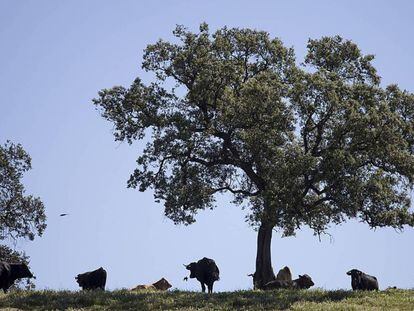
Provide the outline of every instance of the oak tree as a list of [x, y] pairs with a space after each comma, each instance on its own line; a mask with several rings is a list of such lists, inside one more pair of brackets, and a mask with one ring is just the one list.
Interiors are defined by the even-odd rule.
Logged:
[[201, 24], [199, 32], [194, 33], [179, 25], [174, 31], [175, 42], [161, 40], [146, 47], [142, 68], [154, 74], [154, 82], [145, 85], [138, 77], [129, 88], [119, 86], [101, 90], [94, 102], [103, 117], [113, 123], [115, 140], [131, 143], [146, 138], [147, 143], [128, 182], [128, 186], [143, 191], [153, 189], [155, 199], [164, 202], [166, 216], [176, 223], [192, 224], [199, 210], [215, 207], [215, 194], [227, 192], [233, 195], [234, 203], [249, 208], [248, 222], [258, 230], [256, 265], [253, 282], [259, 288], [275, 278], [271, 262], [271, 245], [272, 231], [277, 228], [287, 237], [305, 225], [312, 228], [317, 235], [325, 232], [332, 225], [357, 217], [372, 228], [389, 226], [400, 229], [405, 225], [414, 226], [414, 217], [410, 207], [410, 196], [414, 175], [413, 139], [414, 95], [393, 85], [383, 87], [372, 63], [373, 55], [363, 55], [357, 45], [338, 36], [309, 40], [307, 54], [302, 64], [297, 64], [293, 49], [285, 47], [281, 41], [262, 31], [224, 27], [211, 34], [206, 24]]
[[[32, 241], [36, 235], [42, 235], [46, 227], [46, 218], [44, 206], [40, 198], [30, 195], [26, 195], [24, 186], [22, 183], [23, 174], [27, 171], [31, 169], [31, 159], [29, 155], [20, 144], [14, 144], [8, 140], [4, 145], [0, 145], [0, 242], [9, 239], [15, 240], [19, 238], [27, 238]], [[29, 263], [29, 258], [26, 254], [18, 252], [5, 245], [0, 245], [0, 260], [10, 262]], [[34, 284], [27, 280], [26, 288], [33, 288]]]

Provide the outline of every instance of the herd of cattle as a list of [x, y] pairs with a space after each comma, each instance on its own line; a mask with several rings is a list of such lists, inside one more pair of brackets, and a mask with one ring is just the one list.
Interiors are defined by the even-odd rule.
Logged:
[[[190, 271], [190, 278], [195, 278], [201, 283], [202, 292], [205, 292], [207, 285], [208, 293], [212, 293], [214, 282], [219, 280], [219, 270], [214, 260], [205, 257], [198, 261], [183, 266]], [[283, 267], [279, 272], [274, 280], [265, 284], [264, 289], [280, 289], [284, 288], [297, 289], [307, 289], [313, 286], [314, 283], [309, 275], [304, 274], [293, 280], [291, 272], [288, 267]], [[17, 279], [26, 278], [35, 278], [28, 268], [26, 264], [9, 263], [0, 261], [0, 289], [3, 289], [4, 293], [12, 286]], [[74, 278], [83, 290], [105, 289], [107, 273], [102, 267], [96, 270], [79, 274]], [[352, 269], [346, 273], [351, 277], [351, 285], [353, 290], [379, 290], [377, 278], [366, 274], [356, 269]], [[131, 290], [149, 289], [160, 290], [166, 290], [173, 286], [165, 279], [162, 279], [150, 285], [139, 285]], [[183, 279], [187, 281], [188, 277]]]

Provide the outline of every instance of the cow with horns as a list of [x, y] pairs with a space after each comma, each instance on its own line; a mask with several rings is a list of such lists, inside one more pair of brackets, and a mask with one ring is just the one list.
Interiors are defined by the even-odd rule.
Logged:
[[[208, 293], [212, 293], [213, 287], [214, 282], [219, 280], [219, 270], [214, 260], [205, 257], [197, 262], [193, 262], [187, 265], [184, 265], [186, 269], [190, 271], [190, 278], [196, 278], [201, 284], [202, 292], [205, 292], [206, 286], [207, 284]], [[185, 277], [184, 280], [188, 280], [188, 277]]]

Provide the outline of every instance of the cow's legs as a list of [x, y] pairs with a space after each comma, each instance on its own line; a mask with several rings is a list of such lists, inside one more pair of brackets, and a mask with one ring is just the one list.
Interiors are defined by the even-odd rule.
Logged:
[[204, 283], [200, 282], [201, 284], [202, 292], [204, 293], [206, 289]]
[[208, 293], [212, 293], [213, 291], [213, 283], [209, 284], [208, 285]]

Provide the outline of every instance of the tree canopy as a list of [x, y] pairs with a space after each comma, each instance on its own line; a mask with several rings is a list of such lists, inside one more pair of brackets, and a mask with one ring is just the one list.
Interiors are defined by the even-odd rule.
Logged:
[[191, 32], [182, 26], [177, 26], [173, 33], [177, 39], [174, 43], [161, 40], [146, 47], [142, 68], [154, 73], [154, 82], [145, 85], [138, 77], [129, 88], [118, 86], [100, 91], [94, 102], [104, 118], [114, 123], [114, 139], [131, 143], [149, 136], [147, 146], [137, 160], [138, 165], [128, 181], [128, 186], [144, 191], [153, 188], [155, 200], [163, 200], [166, 215], [176, 223], [191, 224], [199, 209], [214, 208], [215, 193], [228, 192], [234, 194], [234, 201], [249, 208], [250, 212], [248, 220], [254, 225], [266, 224], [283, 230], [284, 235], [291, 235], [304, 224], [318, 233], [324, 232], [331, 224], [338, 224], [349, 218], [358, 218], [373, 227], [389, 226], [400, 229], [405, 225], [414, 225], [414, 217], [410, 207], [410, 194], [414, 178], [413, 132], [414, 95], [399, 89], [397, 85], [381, 86], [379, 77], [372, 63], [373, 55], [363, 55], [356, 44], [337, 36], [308, 41], [308, 52], [302, 65], [297, 64], [293, 49], [285, 47], [281, 41], [262, 31], [224, 27], [211, 34], [206, 24], [202, 24], [198, 33]]
[[25, 190], [21, 180], [25, 172], [31, 169], [31, 158], [20, 144], [14, 144], [8, 141], [4, 146], [0, 146], [0, 241], [8, 237], [15, 238], [28, 238], [32, 241], [36, 234], [41, 235], [46, 227], [46, 218], [44, 210], [44, 206], [40, 198], [29, 195], [25, 195]]

